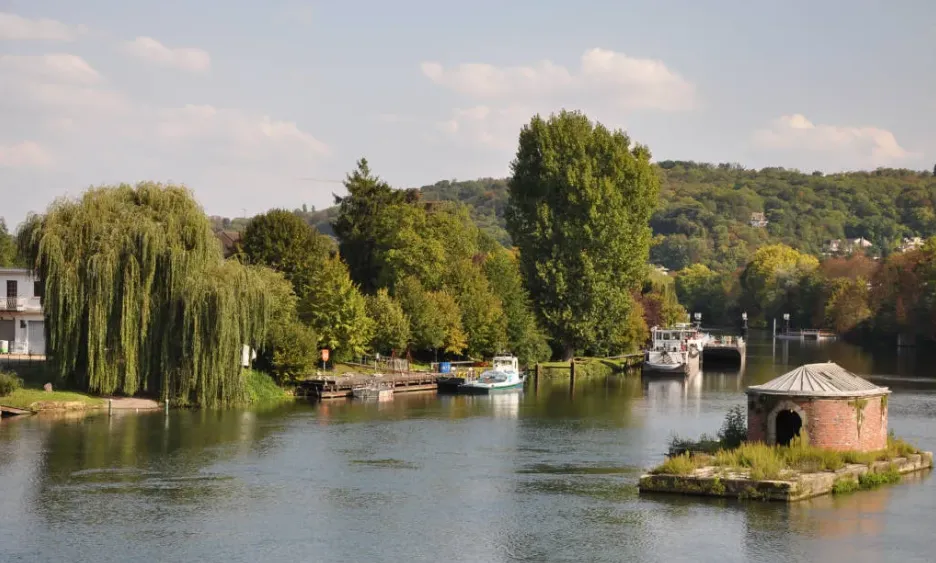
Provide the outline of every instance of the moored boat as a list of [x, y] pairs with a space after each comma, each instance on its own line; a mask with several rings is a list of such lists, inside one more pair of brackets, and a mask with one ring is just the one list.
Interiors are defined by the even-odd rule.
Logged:
[[651, 330], [651, 345], [645, 352], [642, 368], [644, 372], [667, 374], [691, 374], [698, 370], [700, 366], [701, 355], [706, 339], [706, 335], [701, 334], [697, 328], [690, 325], [677, 325], [673, 327], [662, 328], [654, 326]]
[[459, 391], [470, 393], [487, 393], [508, 390], [522, 389], [524, 380], [519, 370], [518, 359], [513, 356], [499, 356], [492, 359], [492, 368], [483, 372], [477, 379], [467, 381], [458, 387]]
[[383, 401], [392, 399], [394, 390], [389, 384], [372, 383], [352, 388], [352, 396], [357, 399]]

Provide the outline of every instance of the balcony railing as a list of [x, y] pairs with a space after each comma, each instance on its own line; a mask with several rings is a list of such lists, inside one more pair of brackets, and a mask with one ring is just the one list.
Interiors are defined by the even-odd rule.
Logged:
[[0, 311], [31, 312], [42, 312], [41, 298], [37, 297], [0, 297]]

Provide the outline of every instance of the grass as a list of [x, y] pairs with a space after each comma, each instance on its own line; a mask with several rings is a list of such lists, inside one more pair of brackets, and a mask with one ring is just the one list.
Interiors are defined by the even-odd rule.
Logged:
[[257, 404], [277, 402], [287, 400], [292, 398], [284, 390], [276, 384], [270, 375], [256, 370], [245, 370], [245, 385], [248, 404]]
[[650, 471], [653, 473], [658, 474], [681, 475], [688, 475], [703, 464], [702, 457], [690, 455], [688, 452], [683, 454], [669, 457], [659, 466]]
[[875, 489], [887, 484], [891, 484], [899, 482], [901, 478], [900, 474], [895, 467], [891, 466], [886, 471], [875, 472], [869, 471], [866, 473], [859, 475], [857, 479], [850, 477], [843, 477], [836, 480], [833, 484], [832, 493], [837, 495], [840, 494], [846, 494], [861, 490], [868, 490]]
[[[843, 452], [824, 449], [808, 445], [808, 440], [805, 436], [794, 440], [790, 446], [773, 446], [758, 442], [746, 442], [735, 448], [718, 450], [712, 455], [684, 453], [668, 457], [659, 467], [653, 469], [650, 473], [686, 475], [701, 466], [712, 465], [739, 472], [747, 471], [753, 480], [773, 480], [782, 478], [784, 473], [793, 471], [810, 473], [814, 472], [835, 471], [842, 468], [847, 464], [860, 464], [869, 465], [877, 461], [888, 461], [919, 452], [917, 448], [890, 435], [886, 449], [873, 452]], [[887, 475], [887, 473], [871, 473], [867, 475]], [[866, 479], [880, 479], [870, 476]]]
[[[0, 387], [5, 394], [0, 397], [0, 405], [28, 410], [34, 410], [64, 408], [96, 408], [103, 407], [105, 403], [102, 399], [83, 393], [57, 390], [46, 392], [42, 387], [46, 374], [44, 370], [36, 366], [32, 366], [21, 374], [18, 369], [16, 373], [0, 371]], [[25, 375], [25, 381], [18, 375]]]
[[47, 392], [41, 389], [34, 389], [24, 388], [19, 389], [8, 395], [0, 397], [0, 404], [6, 406], [29, 410], [39, 410], [37, 403], [44, 403], [43, 408], [55, 408], [66, 407], [65, 403], [71, 403], [73, 407], [90, 408], [104, 407], [104, 400], [81, 393], [66, 391], [57, 391]]

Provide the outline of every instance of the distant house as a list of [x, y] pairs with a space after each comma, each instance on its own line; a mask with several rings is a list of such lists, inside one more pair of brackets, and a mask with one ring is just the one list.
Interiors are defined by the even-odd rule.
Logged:
[[42, 285], [29, 270], [16, 268], [0, 268], [0, 341], [7, 341], [7, 352], [18, 354], [45, 355], [45, 346], [44, 318], [42, 304]]
[[904, 238], [898, 249], [899, 252], [905, 252], [917, 249], [923, 246], [924, 240], [920, 237], [914, 237], [910, 238]]
[[833, 254], [850, 253], [861, 250], [865, 250], [872, 247], [872, 243], [862, 237], [852, 239], [835, 239], [827, 242], [825, 250], [827, 254]]
[[765, 228], [768, 224], [768, 220], [763, 212], [752, 212], [751, 214], [750, 223], [751, 227], [758, 228]]
[[224, 257], [227, 258], [237, 253], [240, 249], [241, 233], [237, 231], [227, 230], [217, 231], [216, 235], [220, 242], [222, 247]]

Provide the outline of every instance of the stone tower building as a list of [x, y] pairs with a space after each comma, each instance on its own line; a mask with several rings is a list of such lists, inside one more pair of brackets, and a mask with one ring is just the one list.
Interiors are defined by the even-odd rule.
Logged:
[[791, 440], [805, 430], [811, 445], [836, 450], [874, 451], [884, 449], [887, 444], [887, 400], [890, 393], [889, 388], [877, 386], [833, 363], [804, 365], [765, 384], [749, 387], [746, 392], [748, 396], [748, 440], [776, 444], [789, 444]]

